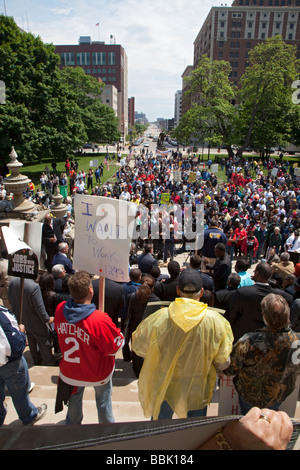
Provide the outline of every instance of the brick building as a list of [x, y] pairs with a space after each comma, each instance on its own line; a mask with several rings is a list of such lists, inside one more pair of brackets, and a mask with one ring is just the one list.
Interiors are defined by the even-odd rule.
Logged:
[[249, 51], [264, 40], [275, 35], [280, 35], [286, 43], [296, 45], [298, 50], [298, 57], [300, 57], [300, 0], [234, 0], [231, 6], [212, 7], [201, 29], [194, 42], [194, 68], [198, 63], [201, 55], [206, 54], [213, 60], [225, 60], [231, 63], [232, 68], [231, 79], [238, 85], [239, 81], [245, 70]]
[[128, 99], [128, 118], [129, 126], [134, 126], [135, 124], [135, 99], [136, 98], [132, 97]]
[[[55, 45], [55, 52], [59, 55], [61, 60], [60, 67], [80, 67], [88, 74], [105, 83], [106, 89], [102, 97], [103, 102], [114, 109], [119, 119], [119, 130], [124, 138], [128, 133], [128, 69], [127, 56], [123, 47], [114, 43], [108, 44], [98, 41], [92, 42], [90, 36], [85, 37], [80, 37], [78, 45]], [[114, 94], [117, 94], [117, 107], [115, 101]], [[109, 90], [109, 97], [105, 99], [104, 96], [107, 96]]]

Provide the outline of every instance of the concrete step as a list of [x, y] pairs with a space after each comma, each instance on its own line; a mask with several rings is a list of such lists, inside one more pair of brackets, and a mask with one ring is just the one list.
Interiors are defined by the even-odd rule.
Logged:
[[[131, 363], [123, 361], [122, 355], [118, 354], [116, 358], [116, 364], [113, 379], [113, 388], [112, 399], [114, 416], [116, 422], [133, 422], [146, 420], [143, 414], [138, 395], [138, 382], [133, 372]], [[59, 374], [59, 367], [51, 367], [33, 366], [31, 363], [31, 354], [26, 350], [24, 355], [28, 363], [31, 382], [36, 384], [30, 394], [31, 401], [37, 406], [46, 403], [48, 408], [45, 417], [36, 423], [36, 425], [65, 424], [65, 419], [67, 411], [66, 406], [62, 412], [55, 414], [56, 387]], [[94, 395], [94, 389], [91, 387], [87, 387], [84, 392], [83, 407], [83, 424], [97, 424], [97, 413]], [[17, 415], [10, 396], [6, 396], [7, 415], [3, 426], [23, 426]], [[212, 403], [207, 414], [215, 417], [218, 413], [218, 407], [217, 403]]]
[[[113, 386], [112, 399], [114, 416], [116, 422], [127, 422], [146, 421], [139, 401], [138, 392], [138, 382], [133, 372], [131, 363], [123, 361], [122, 353], [119, 353], [116, 358], [116, 364], [113, 379]], [[31, 401], [37, 406], [46, 403], [48, 408], [45, 417], [34, 425], [65, 424], [65, 419], [67, 411], [66, 406], [62, 412], [55, 414], [55, 406], [57, 382], [59, 375], [59, 367], [49, 367], [33, 366], [31, 356], [28, 348], [24, 354], [28, 364], [31, 382], [36, 383], [30, 395]], [[84, 392], [83, 407], [83, 424], [97, 424], [97, 413], [94, 395], [94, 389], [91, 387], [87, 387]], [[5, 401], [7, 405], [7, 415], [3, 426], [23, 426], [17, 415], [10, 396], [6, 396]], [[208, 408], [207, 416], [218, 416], [219, 400], [218, 390], [214, 395], [211, 404]], [[294, 418], [300, 420], [300, 402], [298, 397], [297, 408]]]

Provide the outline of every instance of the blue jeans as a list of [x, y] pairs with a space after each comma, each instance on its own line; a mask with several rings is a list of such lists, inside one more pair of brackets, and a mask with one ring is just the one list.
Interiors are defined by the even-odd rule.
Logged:
[[[174, 412], [172, 408], [169, 405], [167, 401], [163, 401], [161, 407], [158, 419], [172, 419], [173, 414]], [[194, 410], [188, 411], [187, 417], [205, 417], [207, 413], [207, 407], [202, 408], [204, 409], [198, 410]]]
[[[254, 407], [254, 405], [252, 405], [249, 403], [239, 395], [239, 401], [241, 413], [242, 415], [246, 415], [250, 410], [250, 409]], [[278, 411], [280, 406], [280, 402], [279, 404], [274, 405], [271, 407], [266, 407], [273, 410]]]
[[[99, 386], [94, 387], [95, 393], [96, 404], [98, 413], [98, 419], [99, 423], [112, 423], [115, 421], [113, 415], [111, 398], [112, 390], [112, 379], [107, 384]], [[77, 387], [77, 392], [71, 395], [69, 402], [67, 415], [66, 418], [66, 424], [81, 424], [83, 418], [82, 407], [82, 403], [83, 395], [85, 387]]]
[[38, 412], [37, 408], [33, 405], [29, 398], [28, 393], [30, 386], [30, 381], [27, 362], [23, 356], [20, 360], [9, 362], [0, 368], [0, 425], [2, 425], [5, 419], [6, 411], [3, 404], [5, 397], [5, 386], [6, 386], [11, 397], [15, 408], [20, 420], [25, 424], [28, 424], [37, 416]]

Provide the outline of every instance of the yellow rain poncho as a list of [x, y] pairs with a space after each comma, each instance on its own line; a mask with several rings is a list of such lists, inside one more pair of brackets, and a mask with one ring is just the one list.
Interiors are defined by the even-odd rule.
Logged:
[[132, 348], [137, 355], [145, 358], [140, 374], [138, 384], [140, 402], [146, 418], [152, 417], [157, 420], [161, 404], [165, 399], [179, 418], [186, 418], [188, 410], [198, 410], [204, 408], [211, 401], [216, 379], [216, 370], [214, 364], [224, 364], [228, 359], [232, 350], [233, 336], [230, 324], [220, 313], [201, 302], [185, 298], [178, 298], [166, 308], [162, 308], [141, 322], [137, 329], [133, 334]]

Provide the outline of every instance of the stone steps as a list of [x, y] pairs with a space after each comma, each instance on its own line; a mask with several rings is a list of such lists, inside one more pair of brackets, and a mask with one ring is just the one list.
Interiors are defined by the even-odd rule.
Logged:
[[[116, 367], [113, 380], [113, 393], [112, 397], [115, 420], [121, 422], [141, 421], [145, 420], [139, 401], [138, 396], [137, 380], [132, 371], [131, 363], [125, 363], [121, 357], [116, 357]], [[61, 413], [54, 414], [57, 383], [59, 372], [58, 367], [52, 367], [30, 366], [30, 354], [27, 350], [24, 355], [28, 363], [31, 382], [36, 384], [30, 394], [31, 401], [37, 406], [46, 403], [48, 407], [47, 412], [44, 418], [36, 423], [36, 425], [55, 424], [64, 424], [64, 420], [66, 415], [66, 407]], [[97, 414], [94, 395], [94, 389], [91, 387], [86, 387], [84, 394], [83, 412], [84, 416], [83, 424], [90, 424], [97, 423]], [[4, 425], [23, 425], [18, 418], [10, 396], [6, 396], [7, 414]]]

